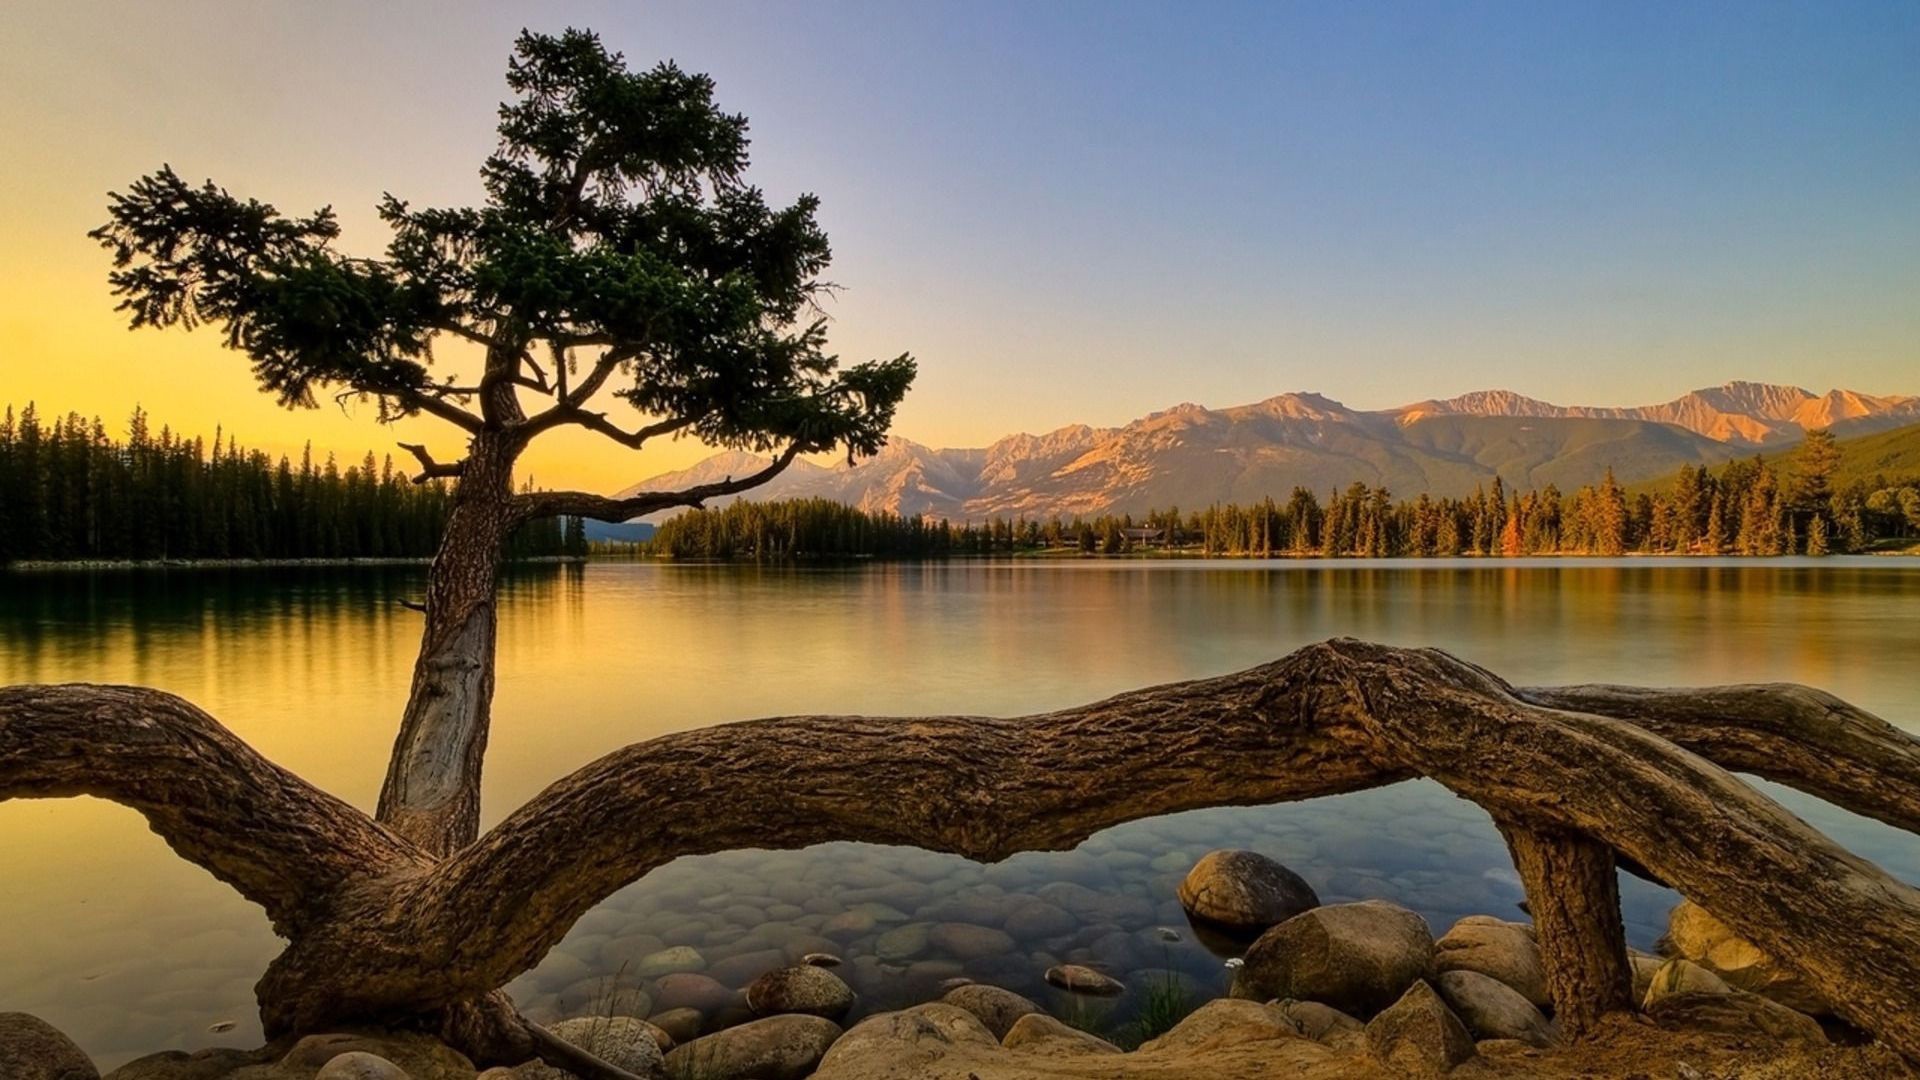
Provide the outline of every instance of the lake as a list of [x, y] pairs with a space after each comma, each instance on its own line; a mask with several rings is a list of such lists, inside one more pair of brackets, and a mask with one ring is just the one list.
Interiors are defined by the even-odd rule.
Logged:
[[[1075, 704], [1141, 685], [1237, 670], [1336, 634], [1446, 648], [1520, 683], [1608, 681], [1663, 685], [1792, 679], [1828, 689], [1905, 727], [1920, 729], [1920, 561], [1839, 557], [1825, 560], [1553, 560], [1382, 562], [1019, 561], [806, 568], [600, 563], [515, 569], [503, 586], [497, 699], [484, 797], [489, 824], [566, 772], [618, 746], [673, 731], [766, 715], [813, 712], [1018, 714]], [[729, 988], [806, 950], [833, 948], [867, 1011], [936, 995], [941, 981], [960, 975], [1000, 983], [1068, 1012], [1038, 978], [1050, 961], [1088, 961], [1126, 979], [1177, 979], [1199, 995], [1225, 989], [1221, 955], [1184, 923], [1172, 890], [1191, 863], [1211, 847], [1249, 847], [1274, 856], [1311, 881], [1325, 902], [1381, 896], [1421, 911], [1439, 933], [1465, 913], [1513, 916], [1523, 891], [1487, 815], [1428, 781], [1311, 802], [1190, 813], [1114, 827], [1070, 852], [1025, 854], [992, 866], [916, 850], [841, 843], [792, 852], [741, 851], [678, 861], [631, 885], [581, 920], [558, 949], [510, 989], [532, 1016], [547, 1019], [646, 994], [665, 1007], [651, 972], [675, 966], [671, 946], [693, 947], [707, 973]], [[423, 567], [16, 574], [0, 576], [0, 682], [111, 681], [164, 687], [201, 705], [272, 759], [364, 809], [373, 807], [410, 674], [421, 618], [397, 601], [421, 595]], [[278, 946], [261, 912], [170, 852], [134, 812], [92, 800], [0, 802], [0, 1009], [34, 1012], [70, 1034], [107, 1067], [160, 1048], [259, 1044], [251, 987]], [[1920, 881], [1920, 844], [1911, 836], [1767, 786], [1821, 829], [1905, 879]], [[1675, 896], [1631, 877], [1622, 882], [1631, 940], [1650, 947]], [[940, 922], [987, 927], [974, 941], [926, 931]]]

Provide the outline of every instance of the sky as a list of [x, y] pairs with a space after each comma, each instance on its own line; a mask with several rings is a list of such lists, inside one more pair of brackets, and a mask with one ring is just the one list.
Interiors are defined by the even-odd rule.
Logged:
[[[387, 240], [371, 209], [386, 190], [421, 205], [475, 203], [515, 32], [590, 27], [637, 65], [668, 58], [716, 78], [720, 105], [752, 118], [753, 180], [780, 202], [814, 191], [835, 249], [832, 345], [848, 361], [913, 352], [922, 370], [894, 431], [942, 447], [1075, 423], [1114, 424], [1187, 400], [1220, 407], [1306, 389], [1367, 409], [1496, 386], [1567, 404], [1642, 404], [1737, 378], [1920, 394], [1920, 4], [1736, 3], [812, 3], [427, 4], [15, 0], [0, 9], [0, 147], [0, 401], [103, 416], [117, 432], [136, 404], [174, 428], [209, 435], [217, 423], [252, 447], [359, 455], [406, 438], [455, 458], [460, 440], [430, 420], [378, 428], [369, 407], [290, 413], [275, 406], [212, 331], [127, 331], [107, 290], [107, 256], [83, 235], [103, 220], [106, 194], [164, 163], [292, 212], [335, 206], [352, 252], [376, 255]], [[537, 444], [522, 467], [542, 485], [611, 490], [705, 456], [689, 441], [630, 451], [582, 432]]]

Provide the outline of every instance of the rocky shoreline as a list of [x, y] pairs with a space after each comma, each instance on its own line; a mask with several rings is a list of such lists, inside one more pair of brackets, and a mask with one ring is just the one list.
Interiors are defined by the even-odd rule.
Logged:
[[[642, 1077], [678, 1080], [882, 1080], [888, 1078], [1271, 1076], [1899, 1076], [1908, 1066], [1835, 1018], [1813, 990], [1701, 909], [1685, 901], [1673, 911], [1657, 954], [1632, 953], [1638, 1014], [1575, 1046], [1560, 1037], [1532, 925], [1488, 915], [1466, 915], [1437, 938], [1421, 915], [1383, 899], [1323, 903], [1307, 880], [1257, 852], [1213, 851], [1190, 866], [1167, 901], [1055, 881], [1026, 890], [968, 888], [952, 892], [907, 874], [858, 886], [872, 896], [828, 913], [805, 881], [770, 882], [765, 897], [719, 894], [744, 909], [813, 930], [724, 933], [704, 950], [635, 931], [614, 912], [596, 912], [610, 956], [658, 945], [622, 964], [622, 978], [546, 992], [553, 971], [515, 992], [556, 1035]], [[106, 1080], [566, 1080], [569, 1074], [539, 1063], [481, 1071], [452, 1050], [420, 1034], [343, 1032], [255, 1050], [218, 1049], [150, 1055], [107, 1073]], [[77, 1047], [47, 1024], [18, 1013], [0, 1016], [0, 1075], [19, 1080], [95, 1080], [100, 1074]], [[1117, 951], [1164, 955], [1164, 969], [1114, 965]], [[1211, 956], [1214, 982], [1195, 970], [1194, 955]]]

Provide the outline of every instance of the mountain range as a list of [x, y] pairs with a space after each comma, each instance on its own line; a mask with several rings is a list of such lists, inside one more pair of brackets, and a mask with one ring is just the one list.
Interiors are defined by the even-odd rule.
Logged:
[[[1501, 389], [1382, 410], [1356, 410], [1316, 393], [1298, 392], [1219, 410], [1186, 403], [1109, 429], [1074, 424], [1042, 435], [1011, 434], [984, 448], [936, 449], [896, 436], [875, 457], [828, 467], [801, 459], [749, 497], [762, 500], [820, 496], [872, 511], [963, 519], [1091, 515], [1286, 497], [1296, 485], [1323, 492], [1359, 481], [1403, 495], [1461, 496], [1497, 478], [1522, 490], [1554, 484], [1566, 491], [1598, 481], [1610, 467], [1623, 483], [1794, 444], [1810, 429], [1831, 428], [1837, 435], [1854, 436], [1920, 423], [1920, 396], [1878, 396], [1838, 389], [1820, 395], [1797, 387], [1734, 381], [1654, 405], [1634, 407], [1560, 406]], [[764, 457], [729, 450], [682, 470], [651, 477], [626, 491], [675, 489], [749, 473], [767, 464]]]

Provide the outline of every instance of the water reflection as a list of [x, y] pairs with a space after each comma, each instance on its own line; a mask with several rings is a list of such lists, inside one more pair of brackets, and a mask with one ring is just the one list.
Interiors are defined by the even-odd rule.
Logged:
[[[1920, 570], [1892, 560], [1521, 562], [1488, 563], [970, 563], [800, 568], [604, 564], [519, 569], [503, 588], [500, 683], [485, 798], [491, 822], [565, 772], [619, 745], [674, 730], [761, 715], [801, 712], [1024, 712], [1067, 705], [1142, 684], [1233, 670], [1335, 634], [1447, 647], [1520, 682], [1615, 681], [1659, 684], [1790, 679], [1821, 685], [1901, 724], [1917, 722]], [[1330, 899], [1380, 896], [1410, 905], [1441, 927], [1468, 912], [1509, 913], [1521, 892], [1495, 832], [1479, 809], [1426, 782], [1310, 803], [1187, 814], [1110, 829], [1073, 852], [1026, 855], [989, 868], [926, 853], [843, 844], [793, 853], [738, 852], [680, 861], [633, 885], [588, 917], [515, 992], [536, 1012], [564, 1012], [595, 985], [673, 944], [698, 948], [709, 973], [733, 977], [805, 943], [831, 942], [869, 1008], [909, 998], [954, 975], [986, 976], [1042, 997], [1042, 960], [1088, 959], [1123, 973], [1167, 968], [1204, 991], [1221, 975], [1218, 960], [1191, 939], [1161, 941], [1160, 926], [1182, 927], [1171, 884], [1208, 847], [1255, 847], [1285, 861]], [[159, 685], [200, 703], [275, 760], [362, 807], [373, 805], [411, 668], [420, 617], [398, 601], [420, 595], [419, 567], [0, 576], [0, 682], [91, 680]], [[130, 812], [87, 800], [0, 803], [0, 926], [36, 928], [0, 934], [0, 1008], [32, 1010], [71, 1032], [107, 1064], [161, 1047], [257, 1042], [250, 986], [277, 947], [260, 913], [172, 854]], [[1836, 838], [1909, 879], [1920, 879], [1920, 853], [1904, 834], [1768, 788]], [[916, 942], [941, 921], [1006, 932], [1016, 947], [965, 959]], [[1657, 933], [1671, 894], [1629, 878], [1623, 885], [1631, 934], [1643, 946]], [[1061, 909], [1072, 923], [1039, 919], [1052, 935], [1014, 936], [1006, 918], [1029, 902]], [[222, 1019], [241, 1023], [218, 1037], [204, 1030]]]

